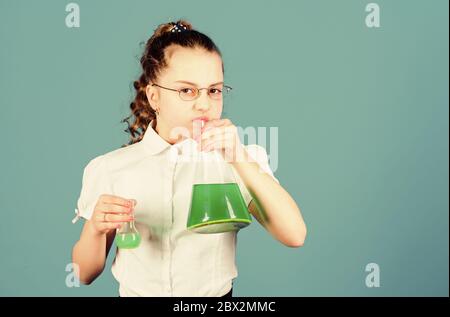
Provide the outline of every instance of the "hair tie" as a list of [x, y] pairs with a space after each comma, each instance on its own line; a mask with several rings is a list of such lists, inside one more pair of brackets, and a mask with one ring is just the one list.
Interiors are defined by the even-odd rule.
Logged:
[[188, 30], [186, 26], [181, 23], [177, 22], [178, 23], [175, 23], [173, 28], [172, 28], [170, 32], [174, 33], [177, 32], [181, 32], [186, 31]]

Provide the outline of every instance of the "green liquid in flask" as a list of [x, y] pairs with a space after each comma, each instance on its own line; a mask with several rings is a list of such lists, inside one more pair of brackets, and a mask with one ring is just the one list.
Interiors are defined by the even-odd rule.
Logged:
[[115, 238], [115, 242], [118, 248], [125, 249], [130, 249], [135, 248], [139, 246], [141, 241], [141, 237], [139, 233], [121, 233], [123, 234], [118, 233]]
[[224, 183], [220, 184], [194, 184], [193, 189], [190, 211], [190, 216], [187, 225], [188, 229], [192, 229], [199, 232], [211, 233], [218, 232], [223, 232], [237, 230], [246, 226], [251, 223], [251, 218], [244, 200], [237, 183]]

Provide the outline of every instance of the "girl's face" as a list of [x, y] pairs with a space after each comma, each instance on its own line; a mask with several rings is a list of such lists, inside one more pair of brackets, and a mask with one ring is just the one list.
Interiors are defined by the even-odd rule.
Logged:
[[[208, 90], [204, 89], [200, 90], [200, 94], [197, 99], [190, 101], [182, 100], [177, 92], [168, 90], [155, 86], [151, 86], [152, 82], [147, 87], [147, 96], [152, 107], [159, 109], [159, 113], [157, 123], [156, 130], [160, 136], [170, 143], [173, 144], [180, 140], [176, 135], [179, 130], [189, 131], [191, 137], [193, 128], [193, 119], [199, 117], [206, 117], [210, 120], [220, 118], [222, 113], [223, 99], [215, 100], [208, 96]], [[176, 90], [190, 88], [212, 88], [223, 89], [223, 83], [222, 60], [218, 54], [209, 52], [199, 49], [192, 49], [172, 46], [166, 49], [166, 57], [168, 61], [168, 66], [161, 74], [155, 84]]]

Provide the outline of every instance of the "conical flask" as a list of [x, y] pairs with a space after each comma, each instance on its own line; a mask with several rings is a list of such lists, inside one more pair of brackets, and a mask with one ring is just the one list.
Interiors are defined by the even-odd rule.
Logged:
[[230, 166], [221, 156], [220, 152], [215, 151], [207, 152], [194, 151], [195, 154], [191, 162], [195, 167], [190, 208], [187, 223], [187, 229], [197, 233], [216, 233], [240, 230], [250, 224], [252, 219], [249, 213], [245, 202]]
[[[115, 242], [118, 248], [123, 249], [131, 249], [136, 248], [140, 245], [141, 237], [135, 226], [134, 220], [130, 222], [126, 222], [122, 223], [120, 228], [116, 230]], [[134, 201], [133, 206], [132, 214], [134, 214]]]

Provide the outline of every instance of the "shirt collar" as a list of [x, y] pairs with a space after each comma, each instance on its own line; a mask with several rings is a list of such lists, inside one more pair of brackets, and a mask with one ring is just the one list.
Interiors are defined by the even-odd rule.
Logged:
[[146, 149], [150, 154], [155, 155], [160, 153], [171, 146], [172, 145], [165, 140], [154, 130], [154, 126], [156, 122], [155, 120], [152, 120], [148, 125], [143, 137], [142, 142]]

